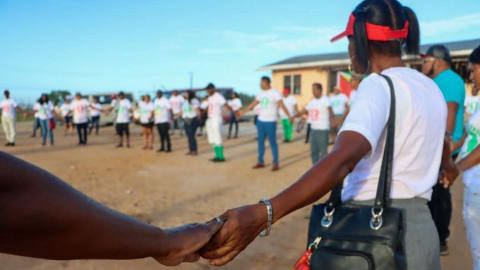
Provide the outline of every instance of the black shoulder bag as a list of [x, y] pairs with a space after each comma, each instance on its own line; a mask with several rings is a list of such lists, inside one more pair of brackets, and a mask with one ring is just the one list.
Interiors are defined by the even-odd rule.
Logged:
[[309, 251], [307, 264], [311, 270], [400, 270], [406, 269], [404, 242], [403, 214], [401, 209], [391, 208], [390, 203], [390, 193], [391, 187], [395, 129], [395, 96], [393, 83], [389, 77], [382, 75], [389, 84], [391, 95], [391, 103], [390, 114], [387, 125], [387, 132], [385, 148], [377, 191], [376, 198], [373, 206], [363, 206], [342, 204], [341, 194], [343, 182], [334, 188], [327, 203], [313, 206], [308, 236]]

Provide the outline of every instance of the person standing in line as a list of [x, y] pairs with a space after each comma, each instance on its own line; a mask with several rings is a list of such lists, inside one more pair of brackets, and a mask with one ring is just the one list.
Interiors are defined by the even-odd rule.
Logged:
[[89, 135], [91, 135], [93, 129], [95, 128], [95, 133], [98, 137], [99, 133], [100, 120], [101, 112], [103, 112], [103, 108], [101, 104], [99, 103], [97, 98], [93, 98], [93, 102], [94, 103], [90, 104], [90, 110], [91, 122], [89, 130]]
[[236, 112], [241, 109], [242, 105], [242, 102], [239, 97], [237, 93], [232, 91], [232, 94], [231, 99], [227, 104], [232, 108], [232, 112], [230, 113], [229, 130], [229, 134], [227, 138], [227, 139], [231, 139], [232, 129], [233, 125], [235, 125], [235, 132], [234, 139], [238, 138], [239, 124], [239, 122], [236, 116]]
[[[49, 99], [47, 94], [42, 94], [41, 98], [37, 102], [34, 106], [33, 114], [39, 113], [38, 115], [40, 122], [42, 133], [42, 146], [46, 146], [47, 134], [49, 135], [50, 141], [50, 145], [53, 146], [54, 144], [54, 136], [53, 132], [54, 126], [54, 116], [59, 118], [54, 109], [54, 105]], [[29, 113], [25, 113], [25, 117], [27, 117]]]
[[334, 89], [334, 96], [330, 98], [331, 104], [332, 109], [334, 114], [337, 125], [336, 127], [332, 127], [331, 132], [331, 139], [332, 139], [331, 143], [334, 143], [336, 139], [338, 132], [342, 125], [345, 119], [348, 114], [349, 108], [349, 100], [347, 96], [341, 92], [341, 90], [339, 86], [335, 86]]
[[[480, 194], [480, 110], [475, 110], [467, 123], [468, 136], [462, 148], [461, 155], [461, 160], [457, 163], [458, 167], [463, 174], [463, 181], [465, 185], [464, 197], [463, 214], [466, 226], [466, 233], [471, 249], [474, 266], [473, 270], [480, 270], [480, 221], [479, 216]], [[470, 72], [470, 79], [478, 89], [480, 85], [480, 46], [473, 51], [469, 57], [469, 63], [468, 67]]]
[[201, 137], [202, 135], [203, 137], [203, 129], [205, 126], [208, 116], [207, 109], [201, 109], [204, 108], [208, 108], [208, 96], [207, 96], [203, 98], [201, 103], [200, 106], [200, 110], [201, 114], [200, 121], [199, 132], [197, 136]]
[[[31, 137], [32, 138], [36, 137], [36, 133], [37, 129], [41, 129], [40, 121], [38, 112], [34, 114], [33, 129], [33, 131]], [[33, 107], [32, 108], [33, 110]]]
[[4, 146], [11, 147], [15, 146], [16, 138], [16, 110], [24, 114], [24, 112], [17, 104], [14, 100], [10, 98], [10, 94], [9, 90], [5, 90], [4, 93], [5, 98], [0, 104], [2, 111], [2, 124], [4, 131], [6, 135], [7, 142]]
[[188, 138], [189, 150], [190, 151], [185, 154], [195, 156], [198, 154], [197, 145], [197, 141], [195, 136], [196, 134], [196, 129], [198, 128], [201, 115], [200, 109], [200, 104], [199, 100], [195, 97], [195, 92], [191, 91], [187, 91], [186, 96], [186, 102], [183, 103], [182, 107], [182, 111], [175, 117], [181, 117], [184, 122], [185, 132]]
[[[426, 53], [421, 55], [423, 59], [422, 73], [433, 79], [442, 92], [448, 107], [448, 114], [446, 131], [446, 137], [451, 143], [452, 159], [456, 160], [459, 154], [464, 132], [464, 109], [466, 89], [463, 79], [450, 68], [452, 62], [449, 50], [444, 45], [437, 45], [429, 48]], [[449, 252], [448, 246], [446, 241], [450, 234], [449, 226], [452, 214], [452, 201], [450, 189], [445, 189], [439, 182], [433, 189], [432, 198], [429, 205], [440, 239], [441, 256], [447, 256]]]
[[465, 98], [465, 103], [464, 107], [466, 115], [467, 115], [467, 119], [471, 119], [470, 118], [476, 111], [479, 105], [480, 101], [480, 97], [478, 94], [479, 90], [477, 86], [475, 84], [472, 88], [472, 95]]
[[129, 131], [130, 115], [132, 112], [132, 105], [130, 101], [126, 97], [124, 92], [120, 92], [118, 96], [119, 96], [119, 101], [115, 102], [118, 103], [115, 108], [110, 108], [107, 112], [109, 113], [115, 109], [116, 109], [116, 116], [117, 114], [116, 123], [116, 131], [119, 138], [119, 142], [116, 148], [120, 148], [123, 147], [123, 139], [125, 134], [126, 140], [126, 147], [130, 149], [130, 133]]
[[[283, 111], [282, 109], [279, 109], [279, 113], [284, 133], [284, 142], [288, 143], [292, 141], [293, 135], [293, 125], [288, 117]], [[290, 89], [286, 88], [285, 88], [283, 92], [283, 96], [282, 100], [289, 113], [293, 116], [297, 111], [298, 113], [298, 107], [297, 102], [295, 98], [291, 93]]]
[[[169, 130], [169, 126], [171, 111], [171, 106], [169, 100], [165, 98], [162, 91], [158, 89], [157, 94], [157, 98], [155, 99], [154, 106], [155, 123], [159, 134], [161, 146], [157, 152], [165, 152], [170, 153], [172, 150], [170, 137]], [[165, 146], [166, 143], [166, 148]]]
[[336, 126], [336, 121], [334, 118], [334, 113], [331, 106], [331, 102], [328, 96], [323, 95], [323, 86], [319, 83], [313, 83], [312, 90], [314, 99], [312, 99], [304, 109], [297, 113], [294, 117], [300, 117], [308, 113], [308, 117], [311, 123], [310, 144], [312, 164], [315, 164], [328, 154], [329, 134], [331, 126]]
[[140, 123], [142, 127], [142, 131], [144, 144], [143, 150], [153, 150], [154, 138], [153, 127], [155, 114], [154, 116], [155, 107], [151, 99], [150, 95], [145, 95], [144, 100], [140, 102], [139, 106], [140, 118]]
[[278, 114], [279, 106], [293, 123], [293, 119], [288, 110], [283, 103], [281, 94], [270, 86], [270, 78], [265, 76], [261, 78], [261, 82], [260, 84], [262, 91], [258, 94], [256, 98], [248, 107], [243, 110], [239, 111], [238, 116], [240, 118], [247, 112], [253, 109], [257, 104], [261, 104], [261, 110], [257, 122], [258, 140], [258, 159], [257, 164], [253, 166], [253, 169], [265, 168], [264, 158], [265, 148], [265, 138], [268, 138], [270, 146], [272, 151], [273, 161], [272, 171], [279, 171], [279, 161], [278, 146], [276, 140], [276, 133]]
[[64, 102], [60, 107], [61, 115], [63, 118], [64, 123], [65, 127], [65, 131], [64, 136], [66, 136], [68, 135], [68, 131], [70, 131], [71, 136], [72, 135], [74, 134], [73, 129], [73, 118], [71, 114], [71, 106], [70, 101], [68, 97], [65, 97]]
[[90, 107], [90, 103], [86, 99], [82, 98], [81, 93], [76, 93], [75, 98], [71, 103], [70, 108], [69, 114], [73, 116], [73, 122], [77, 128], [78, 140], [79, 138], [78, 146], [87, 145], [87, 139], [88, 117], [88, 110]]
[[178, 94], [178, 90], [177, 92], [176, 90], [172, 92], [172, 95], [169, 100], [171, 105], [172, 110], [171, 108], [173, 114], [172, 117], [171, 135], [174, 135], [175, 131], [175, 127], [177, 126], [179, 130], [181, 136], [183, 136], [184, 129], [182, 119], [181, 119], [177, 117], [176, 116], [181, 113], [183, 104], [185, 102], [185, 98], [181, 95]]
[[[207, 134], [209, 142], [213, 147], [215, 153], [215, 157], [211, 161], [216, 163], [221, 162], [225, 162], [222, 136], [223, 122], [223, 109], [225, 106], [228, 110], [232, 111], [231, 107], [227, 103], [225, 97], [217, 92], [216, 92], [214, 84], [210, 83], [205, 89], [207, 90], [209, 96], [208, 99], [208, 119], [206, 123]], [[207, 107], [202, 108], [207, 110]]]

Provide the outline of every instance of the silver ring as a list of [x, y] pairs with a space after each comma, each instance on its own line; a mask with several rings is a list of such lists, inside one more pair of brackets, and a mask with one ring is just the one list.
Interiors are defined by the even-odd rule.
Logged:
[[218, 222], [222, 222], [222, 221], [218, 216], [214, 218], [216, 219], [215, 220]]

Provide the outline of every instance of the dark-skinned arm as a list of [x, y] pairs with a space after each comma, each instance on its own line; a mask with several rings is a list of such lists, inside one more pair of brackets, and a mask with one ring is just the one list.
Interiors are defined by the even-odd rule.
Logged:
[[240, 110], [238, 111], [236, 117], [237, 115], [237, 119], [238, 119], [242, 118], [245, 113], [251, 110], [258, 104], [259, 104], [259, 101], [256, 99], [254, 99], [247, 107], [242, 110]]
[[480, 146], [477, 146], [471, 153], [457, 163], [457, 165], [461, 172], [463, 172], [477, 165], [478, 164], [480, 164]]
[[447, 188], [452, 185], [453, 185], [454, 180], [455, 181], [459, 174], [459, 171], [453, 159], [452, 160], [451, 149], [451, 144], [449, 140], [445, 139], [443, 145], [443, 151], [442, 155], [441, 164], [442, 171], [440, 177], [440, 183], [444, 185], [445, 188]]
[[2, 167], [0, 173], [0, 252], [17, 255], [56, 260], [79, 259], [134, 259], [152, 257], [164, 265], [176, 265], [183, 261], [198, 261], [198, 251], [222, 225], [217, 222], [207, 224], [196, 224], [168, 230], [164, 230], [115, 211], [104, 206], [83, 194], [48, 172], [0, 151], [0, 163]]
[[[274, 218], [273, 222], [275, 223], [283, 217], [301, 208], [316, 202], [330, 191], [346, 177], [356, 166], [359, 161], [371, 150], [371, 146], [367, 139], [357, 132], [347, 131], [340, 134], [332, 152], [306, 172], [297, 182], [270, 200], [274, 211]], [[219, 218], [226, 221], [224, 227], [211, 241], [202, 252], [202, 256], [208, 259], [212, 259], [210, 264], [219, 266], [224, 265], [233, 259], [250, 244], [267, 225], [267, 217], [264, 203], [261, 203], [242, 207], [228, 211]]]

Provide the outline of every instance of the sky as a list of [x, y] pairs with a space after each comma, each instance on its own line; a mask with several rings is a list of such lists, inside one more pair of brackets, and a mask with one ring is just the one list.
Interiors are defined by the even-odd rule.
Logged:
[[[298, 55], [338, 52], [347, 51], [347, 40], [331, 44], [330, 38], [344, 30], [349, 14], [360, 1], [354, 0], [328, 1], [324, 0], [270, 1], [231, 0], [227, 1], [141, 0], [0, 0], [0, 89], [9, 89], [17, 100], [29, 101], [55, 89], [66, 89], [72, 92], [95, 93], [126, 91], [139, 95], [161, 89], [189, 88], [191, 73], [193, 78], [193, 87], [204, 87], [211, 81], [218, 87], [233, 87], [236, 91], [253, 94], [259, 91], [259, 77], [269, 75], [270, 71], [255, 71], [256, 68]], [[422, 44], [427, 44], [480, 38], [480, 0], [405, 0], [400, 3], [412, 8], [420, 19]]]

